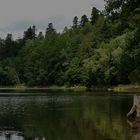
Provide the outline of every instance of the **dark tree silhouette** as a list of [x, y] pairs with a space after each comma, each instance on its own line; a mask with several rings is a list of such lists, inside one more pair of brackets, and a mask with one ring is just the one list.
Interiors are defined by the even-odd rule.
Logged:
[[73, 26], [71, 27], [76, 28], [78, 27], [78, 17], [76, 15], [73, 20]]
[[92, 8], [91, 19], [90, 17], [92, 25], [95, 24], [98, 19], [99, 15], [99, 10], [95, 7]]
[[86, 25], [85, 24], [88, 22], [88, 19], [86, 15], [83, 15], [81, 18], [81, 19], [80, 23], [82, 27]]

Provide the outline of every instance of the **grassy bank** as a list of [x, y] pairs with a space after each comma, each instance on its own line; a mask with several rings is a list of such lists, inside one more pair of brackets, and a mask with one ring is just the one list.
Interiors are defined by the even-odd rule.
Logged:
[[71, 87], [63, 86], [56, 86], [42, 87], [34, 87], [20, 86], [15, 86], [13, 87], [0, 87], [0, 91], [12, 91], [10, 90], [15, 91], [24, 91], [31, 90], [32, 91], [37, 90], [35, 91], [40, 90], [41, 90], [44, 91], [42, 90], [47, 91], [73, 91], [78, 92], [83, 91], [87, 91], [87, 88], [84, 86], [75, 86]]
[[45, 91], [70, 91], [79, 92], [92, 91], [90, 92], [95, 91], [107, 91], [108, 87], [106, 86], [93, 86], [89, 88], [85, 86], [78, 85], [72, 86], [57, 86], [41, 87], [30, 87], [23, 85], [17, 85], [19, 86], [9, 87], [0, 87], [0, 91], [21, 91], [19, 92], [24, 91], [22, 92], [27, 91], [40, 91], [38, 90]]
[[57, 86], [41, 87], [29, 87], [24, 85], [20, 85], [12, 87], [0, 87], [0, 91], [37, 91], [41, 90], [44, 91], [42, 90], [47, 91], [67, 91], [82, 92], [89, 91], [93, 92], [94, 91], [98, 92], [99, 90], [99, 92], [104, 91], [119, 92], [129, 92], [134, 93], [132, 92], [137, 93], [135, 92], [139, 93], [138, 92], [140, 93], [140, 85], [136, 84], [134, 85], [126, 85], [110, 86], [93, 86], [89, 88], [85, 86], [70, 86], [72, 87], [66, 86]]
[[131, 93], [135, 92], [134, 93], [138, 92], [136, 93], [140, 92], [140, 85], [139, 84], [135, 84], [131, 85], [132, 84], [128, 85], [119, 85], [114, 87], [108, 88], [108, 91], [121, 92], [133, 92]]

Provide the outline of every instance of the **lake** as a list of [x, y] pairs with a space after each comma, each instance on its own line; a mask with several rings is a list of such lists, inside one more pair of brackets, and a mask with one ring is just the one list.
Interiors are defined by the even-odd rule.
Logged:
[[139, 132], [135, 132], [129, 125], [127, 121], [126, 114], [130, 109], [132, 105], [133, 101], [133, 96], [130, 94], [120, 94], [100, 92], [87, 93], [61, 92], [51, 92], [53, 93], [45, 92], [37, 92], [35, 93], [8, 93], [0, 94], [0, 140], [128, 140], [135, 139], [136, 136], [139, 135]]

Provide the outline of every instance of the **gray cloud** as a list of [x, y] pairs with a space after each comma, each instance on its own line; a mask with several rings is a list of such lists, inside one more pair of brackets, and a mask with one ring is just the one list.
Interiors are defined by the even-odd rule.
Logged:
[[63, 29], [61, 28], [65, 26], [66, 23], [67, 25], [67, 21], [65, 21], [65, 17], [63, 16], [61, 16], [57, 15], [59, 16], [49, 18], [45, 20], [34, 21], [30, 20], [17, 21], [13, 23], [12, 24], [2, 28], [0, 28], [0, 31], [6, 31], [6, 32], [10, 30], [11, 31], [20, 30], [24, 30], [28, 28], [30, 26], [35, 25], [41, 30], [45, 29], [47, 27], [48, 23], [52, 22], [58, 30]]
[[0, 20], [1, 18], [0, 27], [0, 36], [5, 36], [7, 32], [11, 32], [16, 35], [14, 36], [20, 35], [16, 33], [19, 32], [20, 34], [27, 28], [32, 25], [36, 25], [39, 30], [44, 30], [49, 22], [53, 22], [56, 29], [58, 30], [62, 30], [65, 26], [69, 26], [72, 22], [73, 17], [76, 16], [80, 17], [81, 15], [86, 14], [89, 16], [91, 12], [91, 8], [94, 6], [100, 9], [103, 9], [104, 5], [104, 0], [9, 0], [0, 0]]

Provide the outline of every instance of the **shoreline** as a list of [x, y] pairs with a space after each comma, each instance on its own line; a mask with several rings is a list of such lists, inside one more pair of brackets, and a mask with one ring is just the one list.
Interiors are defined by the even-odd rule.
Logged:
[[51, 86], [49, 87], [0, 87], [0, 91], [40, 91], [38, 90], [47, 91], [58, 91], [56, 90], [61, 91], [87, 91], [87, 88], [84, 86], [79, 86], [69, 87], [61, 86], [63, 87], [55, 86]]
[[42, 87], [28, 87], [24, 86], [26, 87], [23, 86], [19, 87], [21, 86], [17, 87], [0, 87], [0, 92], [3, 91], [40, 91], [38, 90], [47, 91], [70, 91], [81, 92], [90, 91], [88, 92], [92, 91], [91, 92], [95, 91], [99, 92], [97, 91], [101, 92], [102, 91], [108, 92], [106, 91], [111, 92], [116, 92], [116, 93], [120, 92], [127, 93], [125, 92], [130, 93], [140, 93], [140, 85], [136, 85], [138, 84], [134, 85], [126, 85], [110, 86], [94, 86], [90, 88], [89, 88], [85, 86], [75, 86], [71, 87], [63, 86], [58, 86]]
[[127, 93], [125, 92], [130, 93], [140, 93], [140, 85], [138, 84], [130, 84], [128, 85], [120, 85], [109, 88], [108, 87], [108, 91], [119, 92], [120, 92]]

